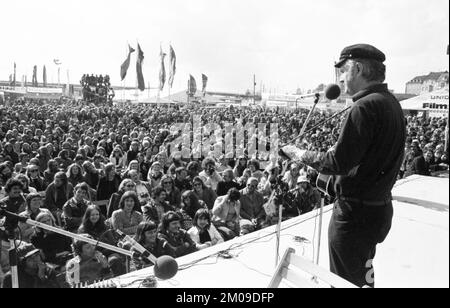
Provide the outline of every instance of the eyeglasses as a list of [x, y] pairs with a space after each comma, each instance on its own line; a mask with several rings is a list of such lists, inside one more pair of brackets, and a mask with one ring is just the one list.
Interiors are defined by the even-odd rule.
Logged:
[[127, 185], [126, 186], [126, 187], [131, 188], [137, 187], [133, 184], [129, 184]]

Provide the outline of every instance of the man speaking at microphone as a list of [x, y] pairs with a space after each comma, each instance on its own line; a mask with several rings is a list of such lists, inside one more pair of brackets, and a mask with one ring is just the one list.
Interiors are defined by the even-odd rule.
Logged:
[[384, 84], [386, 68], [384, 64], [385, 56], [382, 52], [373, 46], [365, 44], [359, 44], [344, 48], [335, 67], [340, 70], [340, 82], [344, 85], [346, 93], [352, 96], [354, 104], [348, 113], [343, 123], [338, 141], [327, 153], [305, 152], [301, 158], [302, 162], [327, 175], [336, 175], [335, 183], [336, 199], [329, 227], [329, 246], [330, 268], [332, 272], [360, 287], [367, 286], [375, 287], [372, 262], [375, 255], [376, 245], [383, 242], [390, 230], [393, 214], [391, 191], [396, 180], [403, 157], [406, 134], [405, 122], [401, 106], [395, 97], [389, 92], [387, 84]]

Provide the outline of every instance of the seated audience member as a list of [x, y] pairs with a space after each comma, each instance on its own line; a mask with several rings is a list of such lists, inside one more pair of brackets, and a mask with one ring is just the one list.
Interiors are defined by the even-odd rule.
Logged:
[[[18, 262], [17, 267], [19, 288], [59, 288], [60, 286], [57, 281], [55, 271], [43, 262], [39, 249], [36, 248], [31, 244], [24, 242], [17, 244], [17, 256]], [[3, 282], [3, 288], [12, 288], [12, 275], [9, 271], [5, 276]]]
[[196, 248], [200, 250], [225, 242], [222, 237], [211, 221], [211, 217], [207, 209], [199, 209], [196, 213], [193, 220], [193, 226], [187, 231], [193, 241], [197, 244]]
[[83, 164], [83, 168], [85, 172], [84, 175], [84, 182], [86, 182], [89, 186], [91, 188], [95, 190], [97, 189], [101, 176], [100, 172], [96, 169], [94, 165], [89, 161], [85, 161]]
[[[71, 287], [75, 287], [80, 283], [90, 284], [96, 281], [104, 280], [112, 277], [107, 258], [102, 253], [98, 251], [94, 245], [80, 240], [75, 240], [72, 246], [75, 257], [68, 261], [66, 265], [66, 281]], [[92, 238], [87, 234], [82, 235], [88, 238]]]
[[71, 232], [76, 232], [81, 224], [82, 220], [87, 208], [90, 204], [89, 197], [89, 186], [85, 183], [80, 183], [75, 187], [74, 192], [74, 197], [68, 200], [63, 207], [62, 220], [64, 224], [65, 229]]
[[58, 164], [57, 164], [56, 160], [52, 159], [50, 160], [49, 160], [47, 164], [47, 168], [44, 172], [44, 177], [45, 185], [47, 186], [54, 181], [55, 174], [59, 172]]
[[132, 191], [136, 192], [135, 191], [136, 186], [134, 182], [130, 179], [124, 179], [119, 186], [119, 188], [117, 192], [112, 194], [108, 204], [107, 207], [107, 218], [111, 217], [113, 212], [119, 209], [119, 205], [121, 198], [125, 192]]
[[[96, 205], [90, 205], [87, 209], [81, 225], [78, 230], [78, 234], [89, 234], [94, 239], [110, 245], [117, 246], [119, 241], [119, 237], [114, 230], [110, 229], [105, 222], [105, 218], [101, 214], [100, 208]], [[125, 257], [110, 250], [98, 247], [98, 249], [108, 260], [109, 265], [115, 277], [116, 276], [124, 274], [126, 270], [125, 265]]]
[[199, 198], [198, 199], [202, 201], [207, 205], [208, 209], [212, 210], [212, 209], [217, 198], [217, 194], [210, 188], [205, 185], [203, 181], [200, 177], [195, 177], [193, 181], [193, 186], [195, 195]]
[[137, 170], [130, 170], [128, 173], [129, 178], [135, 183], [136, 187], [135, 187], [138, 198], [139, 198], [140, 204], [142, 206], [146, 204], [150, 198], [150, 185], [146, 182], [140, 180], [139, 178], [139, 174]]
[[113, 194], [117, 192], [121, 183], [120, 176], [116, 173], [114, 165], [112, 163], [108, 163], [105, 167], [105, 176], [100, 179], [97, 191], [97, 200], [109, 200]]
[[39, 173], [39, 167], [35, 165], [29, 165], [27, 168], [26, 174], [28, 177], [30, 181], [30, 187], [33, 187], [38, 192], [45, 191], [46, 187], [47, 187], [44, 180]]
[[[139, 224], [137, 230], [134, 240], [138, 243], [153, 255], [157, 258], [161, 256], [166, 254], [163, 246], [163, 242], [158, 236], [158, 230], [157, 226], [154, 222], [150, 221], [146, 221]], [[152, 265], [154, 264], [146, 258], [141, 256], [139, 252], [134, 248], [130, 249], [136, 252], [132, 259], [134, 267], [138, 270]]]
[[[44, 228], [35, 227], [35, 232], [30, 236], [30, 241], [36, 248], [40, 249], [44, 262], [47, 262], [62, 266], [64, 265], [70, 255], [71, 251], [71, 239], [67, 237], [57, 233], [43, 229]], [[35, 221], [55, 227], [56, 227], [55, 221], [54, 217], [50, 214], [46, 212], [41, 212], [43, 213], [38, 214]]]
[[296, 163], [292, 163], [290, 167], [290, 170], [286, 172], [283, 178], [283, 181], [289, 185], [289, 189], [295, 189], [297, 185], [297, 180], [300, 176], [300, 166]]
[[243, 156], [240, 156], [242, 157], [239, 157], [237, 162], [233, 170], [234, 176], [235, 178], [239, 178], [242, 177], [243, 174], [245, 169], [247, 169], [248, 160]]
[[253, 177], [257, 179], [259, 184], [259, 182], [263, 177], [264, 175], [262, 171], [260, 171], [260, 165], [259, 161], [255, 159], [251, 159], [248, 163], [247, 168], [249, 169], [251, 173], [251, 177]]
[[29, 178], [24, 174], [19, 174], [14, 177], [14, 178], [22, 182], [23, 186], [22, 193], [23, 191], [24, 196], [25, 196], [30, 193], [35, 193], [37, 192], [35, 188], [29, 186]]
[[[16, 179], [9, 179], [6, 184], [5, 189], [5, 193], [8, 195], [0, 201], [0, 206], [6, 210], [13, 213], [18, 214], [22, 212], [26, 209], [26, 200], [22, 193], [23, 186], [22, 182]], [[14, 226], [15, 228], [13, 219], [6, 217], [3, 226], [6, 231], [14, 232]], [[4, 241], [8, 241], [8, 235], [0, 229], [0, 239]]]
[[193, 191], [189, 190], [190, 191], [185, 191], [182, 195], [181, 209], [177, 212], [181, 219], [181, 225], [183, 230], [189, 230], [192, 226], [192, 222], [194, 217], [197, 210], [202, 209], [202, 208], [207, 209], [207, 207], [205, 203], [197, 198]]
[[154, 162], [151, 167], [149, 171], [147, 176], [147, 180], [150, 184], [151, 188], [153, 189], [156, 187], [161, 185], [161, 180], [163, 176], [162, 167], [160, 163], [158, 162]]
[[214, 206], [212, 210], [213, 218], [213, 222], [217, 228], [221, 233], [225, 240], [229, 240], [239, 235], [240, 233], [240, 197], [240, 193], [237, 189], [233, 188], [228, 191], [227, 195], [217, 198], [215, 202]]
[[119, 210], [114, 211], [111, 218], [111, 223], [114, 230], [120, 230], [124, 233], [128, 235], [135, 235], [139, 223], [143, 221], [143, 217], [140, 212], [136, 211], [136, 207], [139, 207], [139, 199], [134, 191], [128, 191], [122, 195], [119, 205]]
[[145, 221], [152, 221], [156, 224], [159, 225], [162, 220], [163, 215], [170, 211], [176, 210], [166, 201], [167, 195], [166, 191], [161, 187], [155, 187], [152, 192], [152, 199], [142, 208], [143, 216]]
[[174, 184], [177, 189], [182, 193], [187, 190], [191, 190], [192, 186], [191, 182], [187, 179], [187, 175], [188, 175], [185, 167], [179, 167], [175, 169], [175, 175]]
[[190, 161], [192, 162], [189, 162], [186, 168], [188, 174], [187, 178], [191, 183], [195, 177], [199, 176], [199, 174], [201, 170], [199, 162], [195, 161]]
[[165, 251], [172, 257], [177, 258], [188, 254], [197, 251], [196, 243], [193, 241], [185, 230], [181, 229], [180, 218], [175, 212], [171, 211], [164, 215], [161, 223], [159, 229], [159, 238], [162, 240]]
[[61, 225], [61, 221], [62, 209], [64, 205], [69, 199], [73, 197], [73, 186], [68, 182], [66, 174], [63, 172], [58, 172], [55, 176], [53, 181], [47, 188], [45, 195], [44, 206], [49, 209], [56, 219], [57, 219], [58, 225]]
[[[21, 217], [25, 217], [28, 219], [35, 220], [38, 215], [43, 212], [50, 213], [46, 208], [42, 208], [43, 204], [43, 199], [41, 195], [37, 193], [28, 194], [26, 198], [26, 203], [27, 207], [26, 210], [19, 214]], [[22, 241], [26, 242], [30, 242], [30, 237], [34, 232], [34, 227], [24, 222], [19, 222], [19, 225], [21, 236]]]
[[169, 176], [165, 174], [161, 180], [162, 187], [166, 190], [167, 196], [166, 201], [173, 207], [177, 209], [181, 208], [180, 207], [181, 199], [181, 193], [179, 189], [175, 187], [173, 179]]
[[220, 196], [226, 195], [229, 190], [229, 189], [234, 188], [239, 189], [240, 185], [236, 182], [234, 180], [234, 174], [232, 169], [226, 169], [223, 173], [222, 177], [224, 181], [219, 182], [217, 188], [217, 195]]
[[300, 216], [301, 215], [310, 212], [316, 208], [320, 207], [321, 200], [321, 196], [319, 191], [314, 187], [310, 183], [306, 176], [300, 176], [297, 181], [297, 188], [294, 193], [293, 201], [294, 205], [298, 210]]
[[258, 179], [251, 177], [247, 183], [247, 187], [241, 191], [240, 204], [240, 216], [241, 218], [240, 223], [241, 233], [246, 234], [252, 232], [261, 228], [265, 220], [265, 212], [263, 207], [264, 203], [264, 199], [262, 194], [257, 191], [258, 183]]
[[215, 169], [216, 169], [216, 164], [213, 158], [209, 157], [208, 157], [203, 160], [202, 165], [203, 170], [204, 171], [200, 172], [199, 177], [203, 180], [204, 184], [205, 185], [215, 191], [217, 191], [217, 187], [218, 183], [222, 181], [222, 178]]
[[81, 166], [77, 164], [73, 164], [69, 166], [67, 172], [66, 171], [67, 178], [69, 183], [71, 183], [73, 187], [74, 187], [79, 184], [84, 182], [83, 170], [82, 166]]

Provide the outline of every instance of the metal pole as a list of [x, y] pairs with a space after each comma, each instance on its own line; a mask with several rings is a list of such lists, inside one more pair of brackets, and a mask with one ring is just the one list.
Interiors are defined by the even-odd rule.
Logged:
[[18, 271], [18, 267], [17, 269], [18, 263], [17, 254], [15, 246], [15, 242], [14, 238], [10, 238], [9, 243], [10, 241], [9, 258], [10, 267], [12, 282], [12, 288], [19, 288]]
[[280, 245], [281, 229], [282, 218], [283, 206], [281, 203], [279, 206], [279, 214], [277, 228], [276, 235], [277, 233], [276, 240], [276, 251], [275, 268], [278, 264], [279, 260], [279, 249]]

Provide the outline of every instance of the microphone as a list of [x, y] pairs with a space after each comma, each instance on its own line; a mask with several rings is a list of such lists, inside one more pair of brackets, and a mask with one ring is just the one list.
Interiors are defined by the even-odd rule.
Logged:
[[132, 248], [136, 249], [143, 257], [151, 261], [154, 265], [154, 273], [157, 278], [165, 280], [174, 277], [178, 271], [178, 265], [176, 261], [173, 257], [167, 255], [157, 258], [131, 237], [125, 234], [121, 230], [116, 230], [120, 237], [130, 243]]
[[341, 92], [341, 91], [340, 87], [336, 84], [331, 84], [327, 86], [324, 92], [325, 93], [325, 97], [330, 100], [334, 100], [338, 98], [340, 96]]
[[299, 99], [302, 99], [310, 97], [317, 97], [320, 95], [325, 94], [325, 97], [330, 100], [334, 100], [338, 98], [340, 96], [341, 92], [339, 85], [335, 84], [329, 84], [325, 89], [325, 90], [320, 92], [308, 94], [303, 95], [299, 96]]

